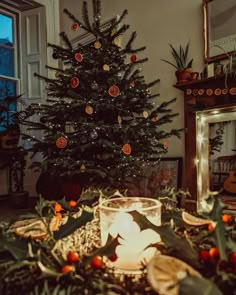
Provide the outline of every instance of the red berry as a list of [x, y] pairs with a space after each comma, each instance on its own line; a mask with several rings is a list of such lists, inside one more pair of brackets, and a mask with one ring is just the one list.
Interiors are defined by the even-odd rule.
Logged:
[[210, 257], [209, 251], [205, 250], [201, 250], [200, 253], [200, 258], [205, 261], [209, 259]]
[[103, 266], [103, 261], [101, 256], [94, 256], [92, 260], [91, 261], [91, 266], [97, 269], [101, 269]]
[[217, 248], [216, 247], [212, 247], [209, 251], [209, 255], [212, 257], [218, 257], [219, 256], [219, 252]]
[[73, 251], [69, 251], [67, 255], [67, 261], [71, 263], [74, 263], [78, 261], [79, 260], [79, 256], [78, 253]]
[[208, 230], [210, 231], [214, 230], [214, 227], [212, 223], [209, 223], [208, 226]]
[[69, 203], [69, 206], [72, 208], [76, 206], [77, 204], [78, 203], [73, 200], [72, 199]]
[[63, 211], [62, 210], [62, 206], [60, 204], [56, 203], [54, 207], [54, 211], [57, 212]]
[[113, 255], [108, 257], [108, 258], [111, 262], [115, 262], [117, 259], [118, 258], [116, 254]]
[[222, 217], [222, 221], [226, 223], [230, 222], [231, 218], [231, 216], [227, 214], [223, 214]]
[[230, 252], [229, 260], [232, 264], [236, 264], [236, 252], [232, 252], [231, 254]]
[[56, 216], [56, 218], [60, 220], [61, 218], [62, 220], [62, 214], [58, 212], [57, 212], [55, 216]]
[[62, 267], [61, 271], [62, 273], [66, 273], [73, 272], [74, 271], [74, 267], [70, 265], [66, 265]]

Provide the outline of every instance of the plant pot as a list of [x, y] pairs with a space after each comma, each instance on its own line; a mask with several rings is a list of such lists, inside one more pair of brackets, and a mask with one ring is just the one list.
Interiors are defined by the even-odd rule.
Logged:
[[9, 193], [9, 202], [12, 208], [17, 209], [24, 209], [28, 208], [28, 201], [29, 193], [26, 191], [22, 191], [24, 192], [15, 192]]
[[1, 149], [5, 149], [10, 150], [8, 149], [13, 149], [17, 148], [20, 136], [20, 130], [18, 125], [11, 125], [9, 126], [8, 126], [7, 130], [1, 132], [0, 135], [0, 145]]
[[62, 187], [63, 193], [63, 195], [67, 201], [73, 200], [76, 201], [79, 199], [82, 191], [82, 186], [80, 184], [70, 183], [64, 183]]
[[42, 198], [49, 200], [58, 200], [63, 198], [62, 191], [62, 181], [60, 177], [51, 175], [48, 173], [42, 172], [44, 173], [41, 173], [37, 181], [36, 186], [36, 190], [38, 194], [42, 196]]
[[184, 83], [190, 81], [192, 78], [192, 69], [188, 68], [186, 69], [180, 69], [175, 72], [176, 77], [177, 79], [177, 83]]

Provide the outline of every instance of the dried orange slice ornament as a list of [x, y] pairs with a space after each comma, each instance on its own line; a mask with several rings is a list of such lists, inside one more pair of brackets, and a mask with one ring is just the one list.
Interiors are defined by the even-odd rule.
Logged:
[[130, 155], [132, 150], [130, 144], [127, 143], [123, 145], [122, 150], [125, 155]]
[[108, 94], [113, 97], [116, 97], [120, 95], [120, 90], [118, 86], [114, 85], [112, 85], [108, 90]]
[[201, 277], [200, 273], [199, 273], [194, 269], [190, 266], [182, 261], [173, 257], [168, 256], [164, 255], [158, 255], [153, 257], [150, 261], [147, 266], [147, 277], [148, 281], [153, 289], [159, 294], [166, 295], [179, 295], [179, 287], [178, 282], [182, 279], [189, 274], [197, 277]]

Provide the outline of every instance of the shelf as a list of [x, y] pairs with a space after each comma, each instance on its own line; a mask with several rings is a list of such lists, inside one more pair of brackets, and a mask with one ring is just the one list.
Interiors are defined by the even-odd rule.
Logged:
[[[172, 86], [174, 87], [181, 90], [186, 90], [184, 89], [198, 87], [201, 85], [208, 85], [210, 83], [217, 81], [225, 81], [225, 75], [221, 75], [223, 76], [215, 76], [203, 79], [197, 80], [192, 80], [188, 82], [182, 83], [178, 83]], [[236, 84], [236, 80], [234, 79], [228, 78], [230, 81], [235, 80], [235, 84]]]

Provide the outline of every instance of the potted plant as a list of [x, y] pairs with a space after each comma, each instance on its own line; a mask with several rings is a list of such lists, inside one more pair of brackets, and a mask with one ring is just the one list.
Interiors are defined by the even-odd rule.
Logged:
[[24, 171], [26, 163], [25, 159], [27, 152], [24, 148], [19, 146], [20, 129], [17, 119], [18, 112], [16, 106], [18, 102], [23, 103], [21, 99], [21, 95], [11, 95], [7, 88], [6, 91], [1, 90], [0, 93], [0, 169], [4, 169], [7, 168], [9, 176], [8, 179], [8, 193], [9, 201], [12, 206], [17, 209], [26, 208], [28, 205], [28, 192], [24, 190]]
[[6, 95], [5, 97], [0, 99], [0, 148], [5, 150], [6, 149], [13, 149], [17, 148], [19, 139], [20, 137], [20, 128], [15, 119], [16, 111], [16, 105], [17, 103], [20, 99], [21, 95], [17, 96]]
[[161, 60], [169, 64], [175, 68], [176, 70], [175, 75], [176, 73], [177, 82], [180, 83], [186, 82], [192, 79], [192, 65], [193, 59], [189, 60], [188, 61], [189, 42], [188, 43], [185, 48], [181, 45], [179, 46], [179, 50], [175, 49], [170, 43], [169, 45], [171, 49], [171, 53], [173, 57], [175, 62], [171, 62], [167, 60], [163, 59]]

